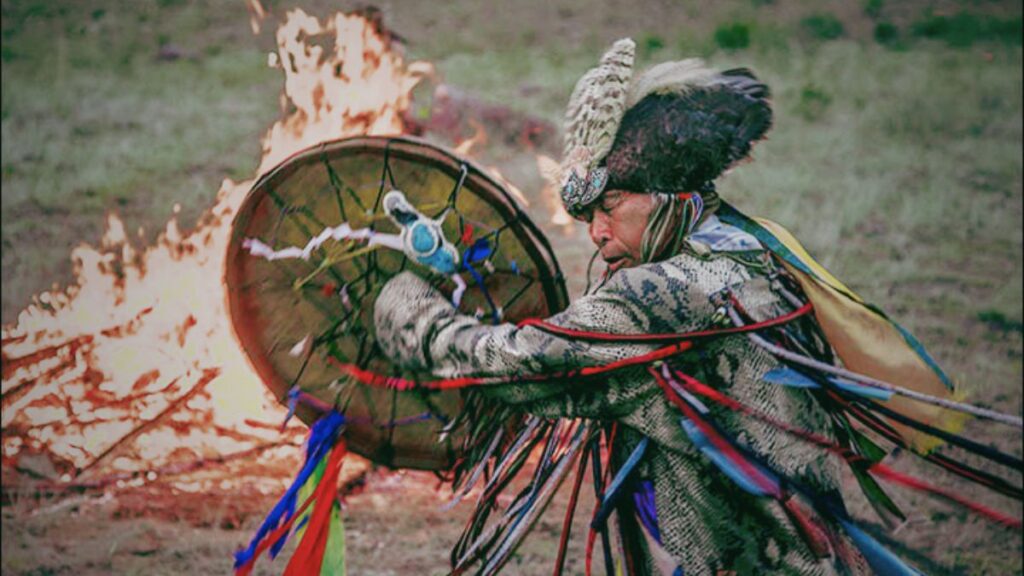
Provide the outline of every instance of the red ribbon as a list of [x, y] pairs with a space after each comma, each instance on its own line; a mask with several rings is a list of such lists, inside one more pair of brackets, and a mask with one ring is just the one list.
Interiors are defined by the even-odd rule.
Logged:
[[[263, 552], [287, 533], [295, 523], [313, 503], [317, 501], [317, 506], [314, 510], [314, 516], [322, 501], [326, 500], [333, 503], [332, 486], [335, 491], [341, 466], [341, 461], [346, 453], [345, 442], [339, 439], [332, 450], [324, 476], [317, 488], [301, 505], [291, 517], [263, 539], [258, 545], [249, 561], [236, 569], [235, 576], [248, 576], [253, 569], [256, 559], [260, 557]], [[299, 552], [307, 540], [312, 540], [312, 521], [307, 527], [306, 536], [286, 569], [286, 574], [298, 560]], [[322, 560], [324, 550], [320, 550], [316, 571], [308, 574], [319, 573], [319, 564]], [[328, 497], [321, 499], [320, 496], [325, 492]], [[304, 574], [302, 571], [295, 574]]]
[[[693, 393], [703, 396], [728, 408], [756, 418], [809, 443], [814, 444], [832, 453], [842, 457], [853, 466], [868, 462], [866, 458], [818, 434], [792, 426], [747, 406], [696, 380], [682, 373], [674, 372], [683, 382], [684, 388]], [[865, 467], [866, 471], [878, 477], [914, 490], [932, 494], [963, 506], [995, 522], [1011, 528], [1018, 529], [1022, 528], [1022, 520], [1014, 518], [963, 497], [949, 490], [935, 486], [917, 478], [897, 471], [881, 463], [872, 463]]]
[[301, 576], [320, 574], [324, 554], [329, 535], [331, 511], [335, 503], [342, 461], [347, 451], [344, 441], [338, 441], [332, 449], [324, 474], [314, 493], [316, 503], [308, 521], [303, 537], [284, 572], [284, 576]]

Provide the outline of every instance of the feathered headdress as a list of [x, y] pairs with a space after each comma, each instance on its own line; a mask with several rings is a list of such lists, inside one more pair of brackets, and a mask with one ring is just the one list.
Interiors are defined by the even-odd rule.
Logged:
[[607, 171], [599, 165], [611, 148], [625, 109], [634, 61], [635, 43], [629, 39], [623, 39], [614, 43], [610, 50], [603, 55], [599, 66], [590, 70], [578, 81], [570, 98], [565, 121], [565, 144], [560, 176], [561, 196], [566, 207], [572, 214], [573, 208], [585, 206], [597, 198], [603, 190], [607, 180]]
[[768, 88], [747, 69], [734, 69], [721, 72], [708, 68], [700, 58], [658, 64], [634, 78], [632, 69], [635, 46], [631, 40], [623, 39], [616, 42], [602, 58], [601, 64], [584, 75], [574, 89], [566, 114], [566, 143], [560, 176], [562, 201], [570, 213], [576, 213], [599, 197], [606, 187], [641, 192], [669, 192], [700, 191], [731, 166], [748, 155], [752, 144], [763, 137], [772, 124]]

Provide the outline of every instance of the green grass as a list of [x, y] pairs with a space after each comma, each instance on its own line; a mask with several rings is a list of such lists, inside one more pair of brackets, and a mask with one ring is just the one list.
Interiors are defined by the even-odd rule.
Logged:
[[[109, 200], [169, 189], [169, 177], [205, 164], [214, 156], [219, 171], [238, 178], [249, 174], [259, 143], [237, 141], [237, 131], [254, 132], [273, 118], [274, 109], [265, 102], [240, 96], [246, 91], [267, 82], [260, 55], [247, 51], [221, 54], [201, 62], [181, 61], [141, 66], [126, 79], [104, 74], [76, 75], [63, 79], [39, 78], [18, 87], [4, 101], [4, 108], [17, 111], [4, 126], [4, 159], [11, 167], [34, 162], [44, 166], [27, 174], [3, 197], [6, 206], [32, 197], [45, 204], [67, 202], [68, 192], [106, 204]], [[178, 201], [188, 204], [203, 198], [186, 189]], [[138, 88], [130, 92], [124, 90], [126, 81], [138, 83]], [[74, 174], [75, 178], [69, 182], [66, 175]], [[239, 71], [249, 71], [248, 78]]]
[[[13, 2], [4, 4], [2, 132], [3, 221], [4, 321], [9, 321], [31, 294], [49, 286], [51, 281], [68, 282], [70, 268], [67, 254], [80, 242], [97, 243], [107, 210], [116, 210], [125, 217], [128, 230], [145, 227], [151, 240], [180, 204], [180, 217], [187, 227], [207, 208], [224, 177], [243, 179], [251, 176], [260, 152], [259, 135], [277, 115], [276, 93], [282, 81], [266, 68], [265, 56], [256, 49], [243, 14], [240, 20], [242, 35], [235, 31], [222, 37], [216, 20], [196, 5], [166, 8], [109, 3], [103, 8]], [[160, 44], [177, 44], [184, 57], [171, 61], [157, 59]]]
[[750, 26], [740, 21], [720, 26], [715, 30], [714, 36], [715, 44], [719, 47], [725, 50], [736, 50], [748, 48], [750, 44]]
[[838, 18], [831, 14], [825, 13], [820, 13], [808, 16], [801, 20], [801, 26], [805, 34], [809, 35], [811, 38], [821, 40], [833, 40], [841, 37], [844, 33], [844, 27], [842, 23]]
[[995, 41], [1021, 45], [1022, 21], [1020, 16], [1005, 18], [988, 15], [978, 15], [964, 10], [951, 15], [929, 13], [913, 24], [912, 31], [914, 35], [927, 38], [940, 39], [952, 46], [965, 47], [980, 41]]

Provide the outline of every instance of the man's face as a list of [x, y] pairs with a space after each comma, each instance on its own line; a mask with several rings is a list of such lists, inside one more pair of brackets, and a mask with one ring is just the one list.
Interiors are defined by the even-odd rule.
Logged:
[[641, 243], [653, 206], [653, 196], [620, 190], [609, 190], [604, 192], [599, 199], [582, 211], [581, 217], [588, 223], [590, 236], [592, 240], [598, 248], [601, 256], [612, 272], [625, 267], [632, 267], [641, 263]]

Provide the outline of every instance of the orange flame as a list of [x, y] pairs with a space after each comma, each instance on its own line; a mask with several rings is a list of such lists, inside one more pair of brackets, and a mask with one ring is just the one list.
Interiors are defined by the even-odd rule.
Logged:
[[[262, 173], [276, 165], [293, 153], [325, 140], [348, 136], [401, 134], [406, 130], [401, 116], [409, 107], [412, 89], [424, 78], [433, 74], [433, 66], [424, 62], [405, 64], [401, 55], [390, 49], [391, 41], [387, 34], [359, 15], [337, 14], [324, 25], [301, 10], [292, 10], [277, 32], [278, 51], [271, 61], [283, 68], [285, 75], [285, 95], [296, 108], [295, 112], [273, 126], [265, 137], [263, 157], [258, 172]], [[308, 44], [307, 38], [333, 34], [336, 50], [327, 56], [320, 46]]]
[[[224, 180], [213, 207], [204, 214], [196, 230], [183, 234], [173, 218], [154, 245], [138, 252], [128, 241], [122, 221], [113, 215], [108, 218], [107, 231], [99, 247], [81, 245], [72, 252], [76, 283], [67, 289], [44, 292], [2, 332], [2, 459], [5, 467], [17, 467], [66, 481], [100, 477], [105, 474], [151, 472], [140, 477], [155, 480], [154, 470], [181, 469], [181, 463], [233, 453], [241, 454], [282, 441], [278, 426], [286, 412], [255, 375], [229, 327], [222, 276], [232, 217], [253, 183]], [[433, 69], [426, 63], [407, 64], [392, 48], [389, 34], [362, 16], [338, 14], [324, 23], [295, 9], [278, 29], [276, 59], [285, 74], [284, 96], [295, 110], [274, 124], [265, 135], [258, 175], [304, 147], [326, 140], [361, 134], [402, 134], [402, 114], [409, 106], [411, 89]], [[293, 424], [286, 435], [293, 443], [260, 453], [253, 466], [299, 457], [295, 444], [304, 427]], [[308, 40], [321, 35], [333, 36], [334, 49], [328, 53]], [[206, 487], [181, 477], [177, 489], [193, 491]], [[254, 31], [264, 16], [260, 2], [253, 0]]]

